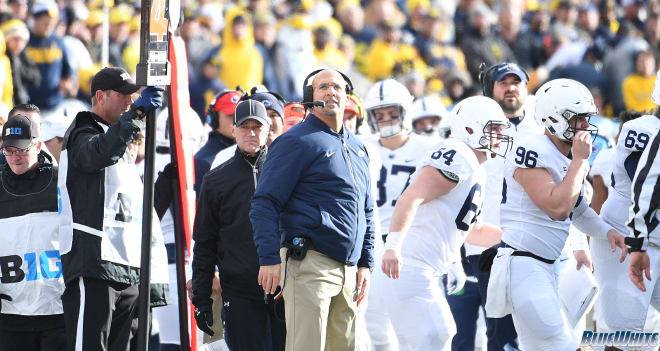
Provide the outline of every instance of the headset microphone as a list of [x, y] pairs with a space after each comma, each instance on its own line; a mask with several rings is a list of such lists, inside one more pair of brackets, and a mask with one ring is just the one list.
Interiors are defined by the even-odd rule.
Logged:
[[325, 106], [325, 102], [321, 100], [317, 100], [319, 101], [307, 102], [303, 103], [304, 106], [309, 107], [319, 107], [324, 108]]

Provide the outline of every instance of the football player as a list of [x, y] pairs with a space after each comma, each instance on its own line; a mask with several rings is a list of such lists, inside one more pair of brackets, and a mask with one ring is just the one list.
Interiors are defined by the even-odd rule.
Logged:
[[[541, 85], [536, 94], [535, 120], [546, 129], [544, 136], [520, 135], [507, 157], [504, 170], [505, 184], [503, 188], [501, 211], [502, 241], [498, 256], [505, 252], [510, 255], [502, 260], [499, 256], [493, 264], [489, 284], [486, 309], [488, 317], [499, 317], [511, 311], [522, 350], [573, 350], [577, 348], [577, 340], [573, 335], [558, 297], [554, 263], [562, 252], [572, 223], [581, 231], [607, 240], [612, 252], [617, 246], [622, 249], [620, 261], [624, 259], [626, 251], [622, 236], [600, 218], [583, 198], [583, 183], [589, 167], [587, 160], [591, 153], [592, 127], [588, 120], [597, 110], [590, 92], [584, 85], [569, 79], [556, 79]], [[506, 306], [497, 306], [497, 310], [492, 308], [491, 300], [495, 300], [505, 295]], [[503, 291], [494, 291], [503, 281], [509, 286]]]
[[411, 120], [414, 131], [417, 134], [436, 138], [436, 142], [440, 139], [445, 139], [450, 135], [449, 114], [441, 101], [436, 98], [427, 96], [416, 99], [413, 104]]
[[502, 135], [502, 130], [509, 126], [500, 106], [492, 99], [485, 97], [470, 97], [457, 104], [453, 110], [451, 134], [452, 138], [442, 141], [426, 154], [412, 177], [413, 181], [397, 201], [391, 221], [382, 262], [383, 272], [391, 278], [391, 300], [396, 302], [388, 305], [401, 349], [428, 350], [449, 350], [456, 328], [440, 279], [460, 257], [460, 249], [467, 235], [473, 227], [483, 230], [491, 230], [490, 226], [478, 220], [481, 209], [486, 179], [486, 171], [483, 164], [491, 154], [507, 150], [512, 138]]
[[[387, 79], [375, 83], [369, 90], [365, 100], [365, 107], [368, 117], [368, 123], [372, 132], [379, 137], [371, 141], [378, 151], [382, 164], [377, 180], [376, 204], [382, 230], [389, 228], [390, 220], [396, 201], [409, 184], [410, 179], [422, 157], [435, 144], [435, 140], [412, 133], [411, 114], [413, 98], [406, 87], [394, 79]], [[375, 350], [386, 350], [396, 344], [394, 333], [389, 320], [384, 293], [386, 289], [386, 280], [382, 272], [375, 271], [372, 280], [372, 287], [366, 314], [366, 323]], [[383, 246], [379, 243], [374, 245], [374, 260], [378, 263], [383, 253]]]

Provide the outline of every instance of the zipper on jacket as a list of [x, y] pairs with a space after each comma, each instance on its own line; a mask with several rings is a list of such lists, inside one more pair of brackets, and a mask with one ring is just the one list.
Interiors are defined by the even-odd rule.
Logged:
[[[352, 163], [349, 150], [346, 143], [343, 134], [341, 137], [342, 144], [347, 158], [353, 184], [354, 191], [356, 195], [357, 200], [360, 201], [359, 191], [357, 187], [357, 182], [355, 177]], [[358, 211], [357, 209], [355, 214], [356, 222], [356, 231], [359, 226], [359, 218]], [[355, 248], [356, 243], [354, 241], [349, 253], [349, 257], [351, 256]], [[356, 208], [359, 209], [359, 201]], [[357, 231], [356, 233], [356, 241], [357, 239]]]
[[255, 165], [252, 165], [247, 159], [243, 158], [242, 158], [252, 169], [254, 184], [255, 190], [256, 192], [257, 184], [257, 178], [258, 170], [256, 166], [257, 162], [258, 164], [258, 159], [255, 163]]

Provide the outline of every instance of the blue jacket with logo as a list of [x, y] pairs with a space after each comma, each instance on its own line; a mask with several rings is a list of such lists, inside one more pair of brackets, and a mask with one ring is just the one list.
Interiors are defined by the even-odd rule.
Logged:
[[345, 128], [338, 134], [312, 113], [304, 121], [276, 139], [271, 146], [255, 193], [251, 201], [250, 219], [252, 223], [254, 239], [258, 252], [260, 265], [272, 265], [280, 263], [279, 248], [297, 234], [310, 238], [316, 250], [342, 263], [372, 268], [374, 231], [373, 220], [373, 201], [371, 197], [370, 173], [368, 168], [369, 158], [362, 142], [352, 133]]

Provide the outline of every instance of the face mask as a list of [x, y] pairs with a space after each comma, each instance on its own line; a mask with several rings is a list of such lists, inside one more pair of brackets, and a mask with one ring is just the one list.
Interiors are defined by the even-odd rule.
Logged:
[[398, 134], [402, 131], [401, 123], [397, 123], [399, 124], [389, 126], [381, 127], [379, 128], [381, 138], [387, 138], [392, 137]]

